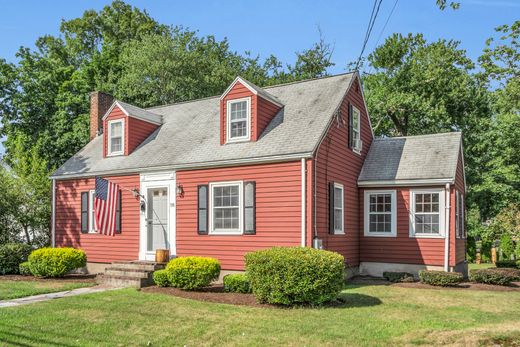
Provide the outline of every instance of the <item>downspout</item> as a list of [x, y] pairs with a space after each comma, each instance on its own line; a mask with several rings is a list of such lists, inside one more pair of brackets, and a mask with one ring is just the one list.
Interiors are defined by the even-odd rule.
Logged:
[[450, 189], [450, 185], [448, 182], [446, 185], [445, 191], [446, 195], [445, 214], [445, 230], [446, 230], [444, 250], [444, 271], [448, 272], [449, 270], [449, 264], [450, 242], [450, 208], [451, 198]]
[[52, 198], [51, 225], [51, 242], [52, 248], [56, 246], [55, 228], [56, 212], [56, 180], [52, 178]]
[[315, 248], [319, 248], [315, 244], [316, 241], [318, 237], [317, 226], [316, 216], [317, 214], [317, 179], [316, 168], [317, 164], [318, 156], [316, 155], [313, 161], [314, 168], [313, 175], [313, 186], [314, 184], [313, 193], [313, 234], [312, 247]]
[[306, 159], [302, 157], [301, 162], [301, 199], [302, 203], [301, 210], [301, 246], [304, 247], [306, 246]]

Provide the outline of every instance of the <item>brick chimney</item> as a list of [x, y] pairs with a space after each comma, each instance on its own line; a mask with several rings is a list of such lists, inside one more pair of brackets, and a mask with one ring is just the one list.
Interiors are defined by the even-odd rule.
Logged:
[[90, 94], [90, 140], [94, 139], [97, 135], [97, 134], [102, 132], [103, 123], [102, 122], [102, 118], [108, 110], [114, 101], [114, 97], [106, 93], [99, 91], [95, 91]]

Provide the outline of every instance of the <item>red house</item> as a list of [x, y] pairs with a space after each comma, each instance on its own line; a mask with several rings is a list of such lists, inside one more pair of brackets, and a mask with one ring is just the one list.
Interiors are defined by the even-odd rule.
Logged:
[[[224, 270], [242, 270], [244, 253], [274, 246], [306, 246], [341, 252], [351, 273], [379, 275], [388, 270], [417, 271], [424, 268], [465, 271], [465, 243], [464, 208], [465, 182], [461, 133], [451, 133], [395, 138], [374, 138], [358, 73], [340, 75], [262, 88], [238, 77], [221, 96], [145, 109], [126, 104], [98, 91], [91, 95], [91, 141], [53, 174], [53, 245], [78, 247], [86, 250], [90, 271], [97, 271], [114, 261], [153, 260], [156, 249], [168, 248], [172, 256], [202, 255], [218, 258]], [[116, 236], [101, 236], [95, 228], [93, 203], [94, 182], [97, 175], [121, 185], [121, 199], [117, 204]]]

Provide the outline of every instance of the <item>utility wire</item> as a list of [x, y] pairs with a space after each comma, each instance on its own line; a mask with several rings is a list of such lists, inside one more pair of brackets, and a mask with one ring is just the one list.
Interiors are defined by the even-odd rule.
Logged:
[[363, 56], [366, 46], [368, 42], [378, 14], [382, 1], [383, 0], [374, 0], [374, 3], [371, 16], [369, 22], [367, 29], [367, 30], [363, 44], [360, 54], [358, 58], [355, 66], [355, 70], [359, 69], [359, 65]]
[[[396, 0], [386, 20], [384, 25], [381, 30], [374, 46], [373, 51], [376, 49], [378, 44], [391, 17], [396, 7], [399, 0]], [[371, 66], [369, 71], [369, 75], [370, 74], [372, 70], [372, 66]]]

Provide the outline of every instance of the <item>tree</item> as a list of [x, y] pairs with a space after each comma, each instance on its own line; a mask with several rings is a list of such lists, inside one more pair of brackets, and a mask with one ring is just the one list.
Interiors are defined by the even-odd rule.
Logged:
[[402, 135], [416, 135], [457, 130], [469, 130], [478, 123], [478, 119], [489, 115], [486, 90], [479, 85], [470, 72], [475, 67], [470, 59], [466, 57], [465, 51], [458, 48], [459, 43], [455, 41], [440, 40], [428, 44], [422, 34], [410, 35], [393, 34], [367, 58], [376, 73], [365, 76], [366, 97], [376, 134], [389, 136]]

